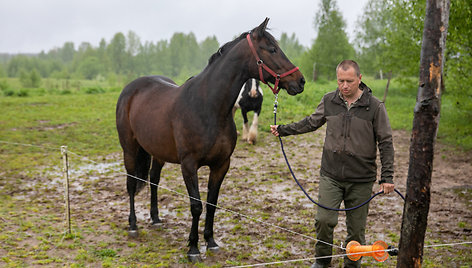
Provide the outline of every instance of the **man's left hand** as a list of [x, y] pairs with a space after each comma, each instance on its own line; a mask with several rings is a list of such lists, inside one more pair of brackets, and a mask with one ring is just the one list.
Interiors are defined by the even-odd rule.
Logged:
[[394, 184], [388, 183], [383, 183], [381, 184], [380, 185], [380, 191], [382, 191], [386, 194], [388, 194], [394, 191]]

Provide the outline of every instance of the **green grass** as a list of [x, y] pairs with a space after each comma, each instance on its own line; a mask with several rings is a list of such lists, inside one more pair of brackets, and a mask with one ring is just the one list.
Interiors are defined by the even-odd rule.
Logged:
[[[50, 79], [43, 81], [43, 85], [55, 85], [55, 88], [43, 89], [22, 89], [16, 79], [6, 79], [11, 91], [26, 92], [26, 96], [13, 95], [0, 97], [1, 112], [0, 117], [0, 139], [12, 142], [38, 144], [57, 148], [65, 144], [84, 152], [91, 153], [108, 153], [119, 149], [114, 128], [114, 114], [116, 102], [120, 89], [116, 87], [107, 87], [106, 83], [95, 81], [57, 81]], [[465, 150], [472, 150], [472, 103], [461, 100], [454, 96], [442, 95], [441, 117], [438, 134], [438, 141], [459, 147]], [[327, 83], [307, 83], [305, 90], [302, 94], [292, 97], [282, 91], [279, 95], [279, 103], [277, 117], [277, 123], [283, 124], [299, 120], [313, 112], [324, 94], [336, 88], [336, 83], [332, 81]], [[411, 86], [402, 86], [399, 81], [393, 80], [390, 85], [386, 105], [390, 120], [393, 129], [411, 130], [414, 115], [413, 110], [416, 100], [417, 89]], [[264, 94], [263, 112], [260, 120], [263, 131], [268, 131], [268, 125], [274, 123], [273, 108], [274, 96], [267, 86], [263, 86]], [[377, 80], [367, 77], [362, 80], [372, 88], [374, 95], [382, 100], [387, 80]], [[237, 116], [238, 127], [240, 122]]]
[[[0, 141], [41, 146], [42, 148], [29, 147], [25, 148], [8, 144], [1, 144], [1, 149], [0, 163], [9, 170], [23, 169], [28, 166], [43, 166], [52, 160], [44, 156], [43, 151], [46, 149], [57, 156], [62, 145], [67, 145], [72, 152], [91, 156], [106, 155], [120, 150], [115, 129], [114, 117], [116, 101], [120, 92], [109, 92], [101, 94], [48, 95], [27, 97], [6, 97], [0, 98], [1, 113], [0, 118]], [[23, 153], [27, 148], [28, 154]]]

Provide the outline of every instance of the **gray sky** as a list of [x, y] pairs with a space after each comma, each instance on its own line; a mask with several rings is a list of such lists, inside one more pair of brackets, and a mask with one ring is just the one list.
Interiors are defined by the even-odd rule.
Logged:
[[[320, 0], [238, 0], [234, 1], [218, 0], [73, 0], [0, 0], [0, 53], [36, 53], [43, 50], [47, 52], [54, 47], [61, 47], [66, 41], [74, 42], [76, 48], [83, 42], [89, 42], [95, 48], [103, 37], [108, 43], [115, 33], [133, 31], [141, 38], [141, 42], [150, 41], [154, 42], [165, 39], [169, 40], [174, 32], [194, 33], [198, 41], [202, 41], [206, 37], [215, 35], [221, 44], [231, 41], [234, 37], [259, 25], [266, 16], [270, 18], [269, 27], [273, 35], [277, 38], [284, 32], [290, 35], [294, 32], [302, 45], [310, 46], [315, 37], [313, 21], [318, 10]], [[355, 24], [368, 0], [337, 0], [338, 6], [347, 24], [347, 33], [352, 38]]]

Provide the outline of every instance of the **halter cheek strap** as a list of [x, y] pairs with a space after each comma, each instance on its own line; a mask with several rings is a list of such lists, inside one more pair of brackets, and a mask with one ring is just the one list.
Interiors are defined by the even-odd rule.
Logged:
[[[251, 39], [250, 34], [247, 34], [246, 38], [253, 54], [255, 56], [259, 71], [259, 75], [260, 79], [259, 80], [270, 87], [274, 94], [278, 94], [279, 91], [278, 86], [280, 79], [293, 73], [299, 70], [299, 67], [296, 67], [282, 74], [278, 74], [276, 73], [266, 65], [264, 63], [259, 57]], [[264, 80], [263, 75], [262, 68], [275, 78], [274, 88]]]

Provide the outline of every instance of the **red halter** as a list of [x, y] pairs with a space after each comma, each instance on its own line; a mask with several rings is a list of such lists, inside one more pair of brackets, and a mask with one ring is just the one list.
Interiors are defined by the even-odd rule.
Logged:
[[[247, 39], [252, 52], [255, 57], [256, 58], [259, 71], [260, 81], [261, 81], [265, 84], [266, 84], [270, 87], [274, 94], [278, 94], [279, 91], [278, 86], [280, 79], [293, 73], [299, 70], [299, 67], [296, 67], [282, 74], [278, 74], [276, 73], [267, 66], [264, 63], [260, 58], [257, 53], [251, 40], [250, 34], [247, 34], [246, 39]], [[263, 77], [262, 68], [265, 70], [274, 77], [276, 78], [276, 80], [273, 87], [265, 81]]]

